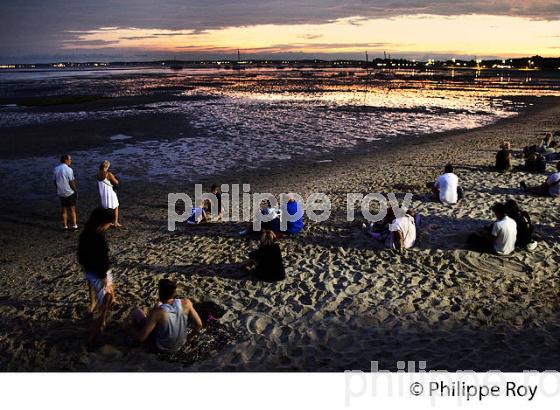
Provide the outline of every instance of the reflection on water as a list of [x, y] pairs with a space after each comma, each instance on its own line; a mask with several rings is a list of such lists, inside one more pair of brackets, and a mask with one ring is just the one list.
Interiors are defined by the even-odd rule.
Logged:
[[[196, 72], [172, 73], [154, 70], [66, 77], [40, 77], [7, 79], [0, 76], [0, 98], [8, 99], [17, 88], [18, 94], [32, 97], [48, 95], [95, 95], [110, 97], [162, 94], [168, 96], [165, 101], [89, 110], [86, 103], [78, 111], [52, 107], [48, 109], [30, 109], [5, 105], [0, 108], [0, 128], [42, 123], [132, 117], [139, 113], [178, 114], [187, 118], [195, 131], [186, 138], [179, 132], [176, 138], [162, 141], [157, 134], [149, 141], [135, 141], [134, 135], [113, 135], [109, 144], [103, 147], [73, 153], [77, 174], [94, 173], [100, 160], [110, 159], [120, 176], [126, 179], [143, 178], [162, 180], [173, 178], [188, 180], [225, 171], [260, 167], [264, 162], [302, 158], [327, 161], [335, 156], [337, 151], [355, 147], [365, 142], [373, 142], [401, 135], [417, 138], [430, 133], [483, 126], [517, 114], [525, 105], [515, 96], [554, 95], [559, 92], [520, 87], [503, 88], [480, 84], [433, 81], [381, 80], [363, 73], [341, 74], [325, 71], [304, 76], [297, 70], [279, 72], [268, 70], [237, 74], [209, 70]], [[33, 169], [48, 177], [56, 160], [52, 158], [31, 158], [16, 161], [1, 161], [0, 172], [8, 171], [24, 181], [27, 170]], [[36, 184], [37, 192], [48, 192], [44, 185]], [[192, 100], [179, 97], [198, 96]]]

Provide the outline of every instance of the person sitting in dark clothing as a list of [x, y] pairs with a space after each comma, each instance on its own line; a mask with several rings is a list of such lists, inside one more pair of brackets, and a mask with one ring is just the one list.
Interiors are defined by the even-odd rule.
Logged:
[[217, 210], [215, 219], [212, 215], [212, 211], [213, 211], [212, 207], [213, 205], [212, 201], [208, 200], [205, 201], [204, 208], [205, 213], [208, 215], [209, 219], [214, 220], [212, 221], [217, 221], [221, 220], [222, 216], [222, 206], [221, 189], [219, 185], [213, 184], [211, 187], [211, 194], [215, 195], [217, 200], [215, 205], [216, 205]]
[[542, 154], [534, 152], [528, 156], [525, 162], [525, 167], [526, 171], [533, 172], [544, 172], [546, 169], [546, 160]]
[[526, 211], [521, 210], [519, 206], [515, 200], [511, 199], [505, 202], [506, 210], [506, 215], [515, 221], [517, 225], [516, 247], [520, 248], [533, 247], [533, 227], [530, 216]]
[[512, 166], [512, 161], [511, 144], [508, 142], [504, 142], [501, 146], [500, 152], [499, 150], [496, 155], [495, 167], [498, 172], [505, 172], [511, 170]]
[[273, 282], [285, 279], [285, 271], [283, 263], [281, 250], [272, 231], [268, 230], [263, 230], [260, 241], [259, 247], [249, 253], [249, 260], [244, 263], [244, 266], [248, 268], [253, 268], [252, 272], [258, 280]]

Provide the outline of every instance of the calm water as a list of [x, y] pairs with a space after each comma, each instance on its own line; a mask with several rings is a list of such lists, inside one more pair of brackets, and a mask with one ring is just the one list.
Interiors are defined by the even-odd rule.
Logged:
[[[100, 161], [109, 158], [117, 175], [128, 180], [139, 178], [163, 181], [172, 178], [191, 180], [223, 171], [262, 167], [267, 161], [285, 161], [295, 158], [322, 161], [334, 158], [338, 152], [402, 135], [418, 138], [430, 133], [483, 126], [517, 114], [527, 106], [517, 97], [560, 94], [553, 90], [537, 89], [522, 78], [509, 83], [497, 74], [481, 82], [450, 82], [432, 81], [426, 73], [407, 79], [387, 79], [381, 76], [366, 77], [363, 70], [304, 72], [293, 70], [249, 70], [242, 72], [219, 70], [179, 71], [147, 69], [136, 70], [65, 72], [57, 71], [0, 73], [0, 98], [7, 102], [11, 96], [96, 95], [110, 97], [145, 95], [166, 95], [165, 102], [140, 104], [93, 111], [69, 111], [63, 107], [37, 111], [8, 104], [0, 106], [0, 137], [3, 128], [31, 124], [62, 123], [91, 119], [134, 118], [138, 113], [177, 114], [188, 119], [193, 131], [187, 137], [179, 130], [175, 138], [163, 139], [155, 133], [150, 140], [136, 141], [135, 136], [115, 133], [110, 142], [102, 146], [73, 153], [77, 176], [93, 175]], [[38, 195], [52, 195], [50, 186], [45, 184], [57, 160], [53, 157], [34, 157], [0, 162], [0, 172], [21, 185], [30, 169], [41, 177], [26, 188]], [[200, 98], [179, 101], [178, 96], [196, 96]]]

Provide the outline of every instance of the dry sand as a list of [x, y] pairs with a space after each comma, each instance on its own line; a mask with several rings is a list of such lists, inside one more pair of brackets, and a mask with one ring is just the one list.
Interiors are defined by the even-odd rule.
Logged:
[[[507, 174], [497, 174], [488, 167], [501, 140], [510, 140], [516, 150], [538, 141], [546, 130], [560, 129], [559, 102], [545, 98], [540, 105], [522, 116], [469, 132], [457, 132], [394, 145], [379, 153], [350, 154], [315, 166], [292, 164], [289, 171], [272, 168], [263, 173], [217, 177], [220, 183], [251, 182], [253, 191], [278, 193], [291, 190], [299, 193], [326, 192], [333, 202], [333, 214], [326, 223], [308, 223], [301, 236], [281, 240], [288, 277], [285, 281], [273, 284], [255, 282], [241, 272], [237, 265], [257, 243], [237, 236], [240, 224], [224, 223], [166, 232], [166, 192], [192, 189], [192, 184], [163, 186], [134, 184], [120, 194], [126, 228], [107, 234], [114, 259], [114, 275], [120, 302], [99, 345], [86, 347], [88, 331], [87, 290], [75, 256], [78, 235], [58, 233], [58, 208], [55, 202], [24, 203], [18, 209], [2, 209], [0, 275], [0, 369], [11, 370], [172, 370], [279, 371], [283, 370], [334, 371], [370, 368], [370, 361], [379, 361], [382, 369], [395, 370], [398, 360], [427, 361], [427, 369], [522, 370], [560, 369], [558, 302], [558, 265], [560, 261], [558, 199], [528, 197], [517, 188], [520, 180], [538, 184], [545, 176], [516, 170]], [[203, 332], [184, 353], [168, 359], [128, 345], [119, 326], [132, 305], [148, 306], [155, 300], [157, 281], [166, 275], [179, 281], [181, 294], [197, 301], [213, 300], [228, 310], [217, 325]], [[415, 192], [413, 207], [424, 217], [416, 247], [402, 256], [379, 246], [360, 231], [361, 220], [346, 222], [345, 196], [347, 192]], [[491, 204], [512, 197], [531, 213], [540, 240], [535, 252], [520, 251], [509, 257], [484, 255], [464, 249], [465, 236], [492, 220]], [[426, 182], [434, 180], [447, 162], [453, 162], [467, 195], [458, 206], [449, 207], [423, 199]], [[83, 219], [98, 199], [84, 194], [78, 209]]]

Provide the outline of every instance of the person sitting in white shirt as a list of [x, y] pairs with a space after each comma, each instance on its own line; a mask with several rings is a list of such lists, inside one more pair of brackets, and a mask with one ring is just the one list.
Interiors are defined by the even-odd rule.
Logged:
[[396, 249], [399, 253], [404, 254], [405, 250], [413, 247], [416, 241], [416, 233], [415, 218], [407, 213], [400, 217], [395, 218], [389, 226], [389, 230], [393, 233], [389, 237], [389, 242], [388, 246], [393, 249]]
[[408, 249], [412, 248], [415, 244], [417, 235], [416, 226], [416, 219], [414, 215], [414, 211], [410, 210], [403, 214], [397, 217], [393, 209], [388, 207], [386, 216], [379, 224], [375, 225], [371, 224], [369, 228], [364, 224], [361, 226], [366, 230], [365, 233], [377, 240], [384, 243], [388, 248], [398, 250], [402, 255]]
[[456, 204], [462, 197], [462, 191], [459, 185], [459, 179], [457, 175], [453, 173], [454, 169], [452, 164], [447, 164], [445, 167], [444, 173], [437, 178], [433, 186], [432, 192], [434, 199], [446, 204]]
[[526, 192], [539, 196], [560, 197], [560, 162], [556, 164], [557, 172], [550, 175], [542, 185], [534, 187], [528, 187], [526, 183], [523, 180], [520, 184], [521, 188]]
[[509, 255], [514, 251], [517, 238], [517, 225], [515, 221], [506, 215], [507, 209], [506, 205], [501, 203], [496, 203], [492, 208], [497, 220], [491, 226], [487, 227], [483, 231], [472, 234], [468, 239], [468, 242], [475, 251], [494, 253], [500, 255]]

